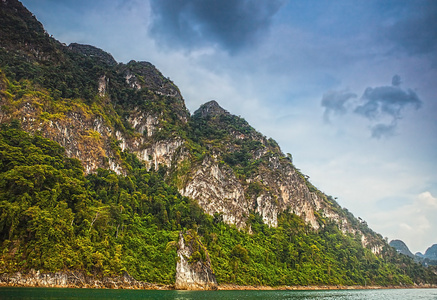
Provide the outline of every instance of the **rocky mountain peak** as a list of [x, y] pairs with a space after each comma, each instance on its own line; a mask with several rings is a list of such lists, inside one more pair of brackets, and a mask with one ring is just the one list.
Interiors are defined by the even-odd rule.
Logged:
[[0, 0], [0, 48], [9, 51], [18, 51], [22, 54], [26, 55], [26, 59], [31, 61], [35, 60], [40, 61], [50, 60], [54, 62], [59, 60], [62, 55], [58, 52], [61, 44], [49, 36], [46, 32], [42, 24], [36, 19], [34, 15], [25, 8], [22, 3], [16, 0]]
[[112, 55], [106, 52], [99, 48], [89, 45], [80, 44], [76, 43], [71, 43], [68, 47], [71, 51], [95, 58], [98, 60], [111, 66], [117, 65], [117, 61], [114, 59]]
[[182, 96], [178, 88], [170, 79], [165, 77], [154, 65], [149, 62], [143, 61], [139, 61], [131, 60], [128, 64], [119, 66], [119, 72], [122, 73], [125, 78], [127, 84], [132, 88], [139, 90], [145, 88], [153, 90], [157, 94], [177, 99], [182, 100]]
[[217, 116], [224, 115], [229, 115], [229, 112], [222, 108], [215, 100], [212, 100], [202, 105], [199, 109], [194, 112], [194, 116], [204, 118]]

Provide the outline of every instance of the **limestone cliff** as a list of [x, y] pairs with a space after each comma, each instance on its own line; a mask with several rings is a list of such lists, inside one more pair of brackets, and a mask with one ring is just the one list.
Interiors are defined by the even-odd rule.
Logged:
[[[150, 63], [131, 61], [127, 64], [117, 63], [110, 54], [92, 46], [73, 44], [67, 47], [48, 36], [39, 22], [17, 1], [2, 1], [0, 36], [0, 123], [9, 123], [17, 119], [26, 131], [52, 139], [65, 147], [68, 156], [81, 159], [86, 173], [93, 173], [99, 168], [106, 168], [123, 175], [130, 168], [127, 156], [134, 153], [146, 169], [157, 169], [164, 166], [168, 182], [176, 185], [181, 194], [196, 200], [207, 214], [220, 214], [224, 221], [250, 231], [249, 217], [258, 214], [268, 226], [277, 226], [279, 215], [286, 211], [299, 215], [316, 230], [325, 225], [327, 221], [334, 221], [342, 231], [361, 236], [362, 243], [376, 253], [382, 250], [383, 240], [341, 207], [331, 198], [318, 191], [292, 163], [291, 156], [284, 155], [275, 141], [264, 136], [253, 128], [243, 119], [233, 115], [224, 109], [214, 100], [202, 105], [192, 116], [187, 110], [181, 93], [175, 84]], [[16, 28], [20, 29], [14, 36], [10, 33]]]
[[211, 266], [211, 262], [207, 251], [194, 231], [190, 230], [184, 235], [181, 231], [179, 235], [178, 250], [177, 252], [178, 256], [178, 260], [176, 268], [176, 273], [175, 288], [183, 290], [213, 290], [217, 289], [217, 282]]

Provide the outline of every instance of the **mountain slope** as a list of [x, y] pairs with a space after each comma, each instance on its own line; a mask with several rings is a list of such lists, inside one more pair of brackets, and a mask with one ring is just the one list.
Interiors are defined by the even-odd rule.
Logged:
[[[397, 255], [381, 237], [326, 195], [317, 190], [292, 163], [291, 156], [284, 155], [275, 141], [267, 138], [253, 128], [243, 119], [231, 114], [212, 101], [203, 105], [191, 116], [176, 85], [164, 76], [151, 63], [131, 61], [127, 64], [117, 63], [110, 54], [92, 46], [73, 44], [66, 46], [49, 37], [41, 25], [17, 0], [0, 1], [0, 122], [2, 126], [0, 196], [1, 272], [25, 271], [32, 268], [47, 271], [71, 269], [97, 275], [119, 274], [126, 271], [137, 279], [161, 283], [174, 283], [177, 252], [171, 247], [179, 236], [178, 231], [192, 229], [199, 233], [207, 249], [219, 283], [284, 285], [289, 284], [394, 284], [420, 282], [431, 282], [435, 279], [428, 271]], [[27, 146], [35, 150], [35, 157], [27, 159]]]

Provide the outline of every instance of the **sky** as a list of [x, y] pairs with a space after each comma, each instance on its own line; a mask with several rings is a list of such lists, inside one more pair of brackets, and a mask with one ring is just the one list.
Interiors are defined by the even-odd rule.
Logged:
[[437, 240], [437, 0], [333, 0], [329, 1], [245, 0], [93, 0], [21, 0], [56, 39], [67, 44], [74, 42], [93, 45], [111, 53], [118, 62], [149, 61], [180, 88], [188, 109], [192, 113], [203, 103], [213, 99], [231, 113], [243, 117], [257, 130], [278, 142], [283, 152], [292, 154], [294, 165], [310, 177], [310, 181], [323, 192], [336, 198], [339, 204], [367, 222], [371, 228], [390, 240], [401, 238], [413, 252], [423, 252]]

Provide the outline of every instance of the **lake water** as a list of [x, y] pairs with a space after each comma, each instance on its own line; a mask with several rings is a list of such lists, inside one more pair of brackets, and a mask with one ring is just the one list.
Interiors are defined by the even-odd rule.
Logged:
[[405, 289], [383, 290], [342, 290], [320, 291], [210, 291], [206, 292], [200, 291], [155, 291], [131, 290], [80, 289], [40, 288], [18, 288], [0, 287], [0, 299], [33, 299], [37, 300], [48, 299], [52, 300], [57, 299], [77, 300], [82, 299], [146, 299], [169, 300], [201, 300], [205, 299], [218, 300], [223, 300], [227, 299], [236, 300], [263, 299], [271, 299], [280, 300], [297, 299], [302, 300], [306, 299], [347, 300], [375, 299], [380, 300], [395, 300], [393, 299], [406, 300], [437, 299], [437, 289]]

